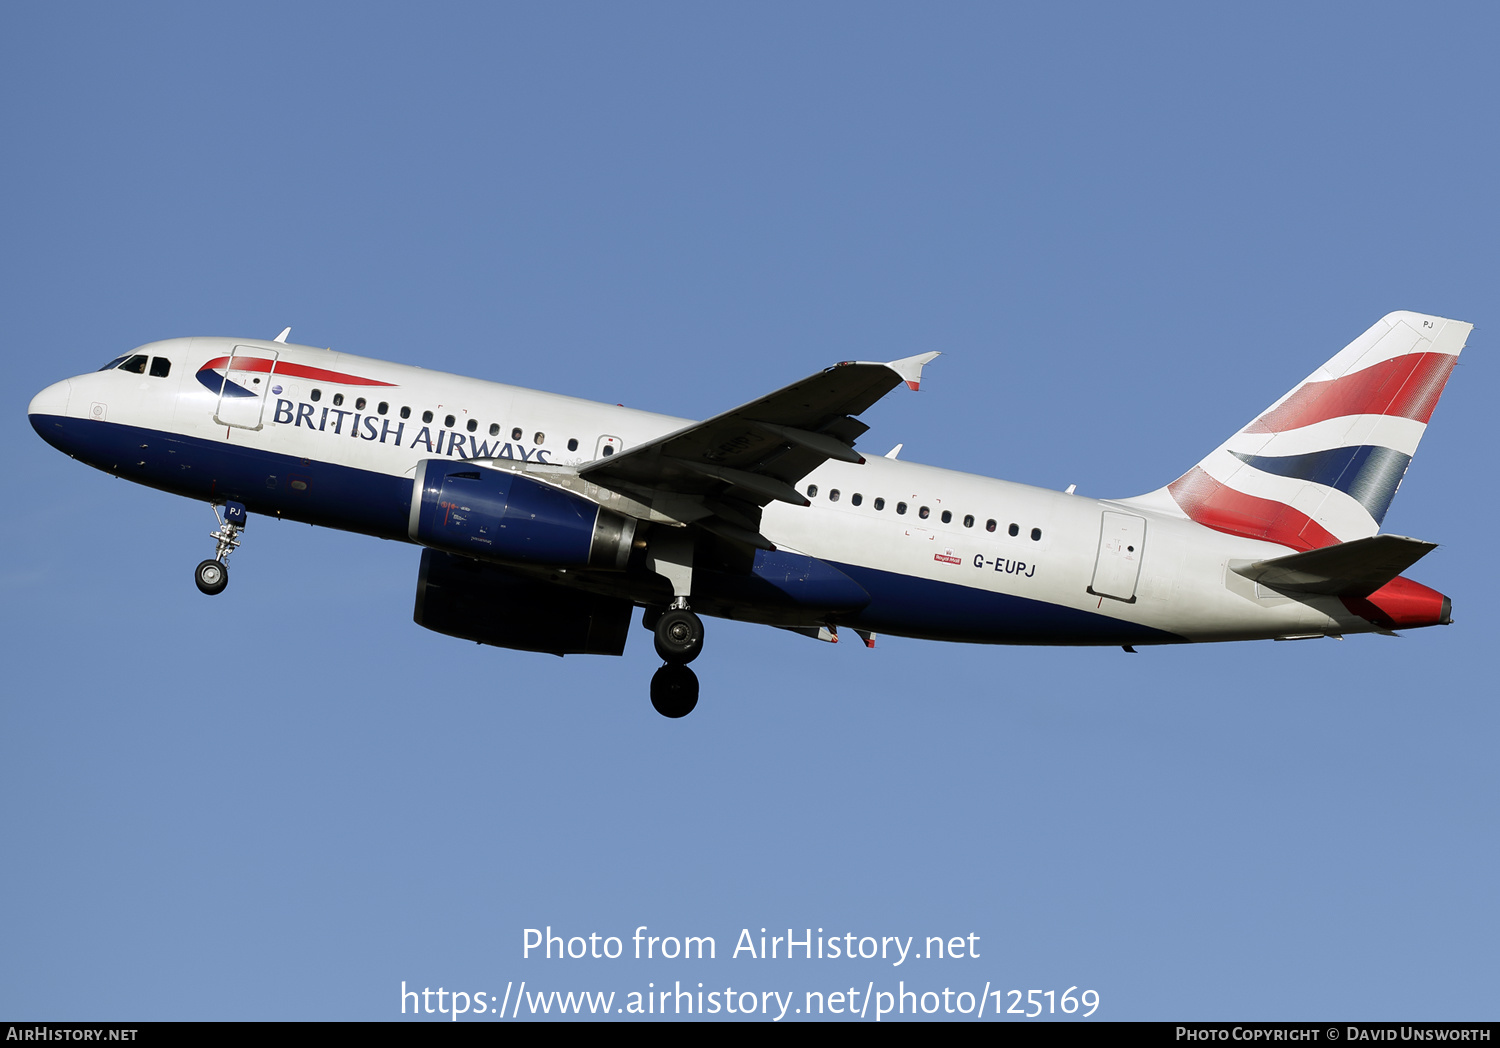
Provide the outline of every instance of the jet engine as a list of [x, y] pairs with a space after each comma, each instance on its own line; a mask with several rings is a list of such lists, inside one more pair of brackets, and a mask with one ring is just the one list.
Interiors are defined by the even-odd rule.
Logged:
[[426, 548], [422, 554], [413, 618], [416, 623], [435, 632], [493, 646], [563, 655], [580, 654], [622, 655], [634, 608], [630, 601], [572, 590], [548, 581], [517, 576], [498, 566]]
[[601, 507], [585, 499], [518, 474], [459, 461], [425, 459], [417, 466], [408, 527], [409, 538], [422, 545], [480, 559], [525, 564], [589, 567], [624, 570], [629, 559], [637, 521]]

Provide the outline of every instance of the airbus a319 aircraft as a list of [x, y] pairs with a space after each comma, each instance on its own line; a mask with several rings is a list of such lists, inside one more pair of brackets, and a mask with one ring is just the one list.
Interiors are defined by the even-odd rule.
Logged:
[[1401, 575], [1435, 544], [1377, 532], [1472, 326], [1430, 315], [1389, 313], [1175, 481], [1140, 497], [1097, 500], [898, 460], [898, 449], [869, 459], [854, 446], [868, 427], [855, 417], [899, 385], [916, 389], [933, 352], [885, 363], [845, 362], [701, 423], [287, 343], [289, 329], [273, 340], [196, 337], [154, 342], [39, 392], [28, 407], [32, 426], [52, 446], [107, 473], [211, 504], [218, 521], [215, 556], [197, 565], [195, 580], [203, 594], [221, 594], [250, 512], [419, 544], [414, 621], [430, 630], [486, 645], [559, 654], [622, 654], [636, 605], [664, 663], [651, 680], [652, 705], [671, 718], [695, 708], [704, 614], [767, 624], [833, 642], [842, 626], [873, 647], [877, 633], [934, 640], [1013, 644], [1137, 646], [1188, 642], [1329, 637], [1450, 623], [1448, 597]]

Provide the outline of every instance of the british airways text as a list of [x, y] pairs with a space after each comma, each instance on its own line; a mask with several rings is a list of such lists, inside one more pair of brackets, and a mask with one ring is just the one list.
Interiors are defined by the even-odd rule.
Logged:
[[[304, 426], [315, 431], [342, 435], [347, 422], [350, 438], [401, 445], [408, 422], [338, 408], [277, 399], [274, 423], [297, 427]], [[430, 454], [469, 459], [500, 458], [546, 463], [549, 450], [505, 442], [483, 440], [479, 435], [468, 435], [426, 425], [418, 427], [413, 423], [414, 434], [406, 447], [414, 449], [420, 446]]]

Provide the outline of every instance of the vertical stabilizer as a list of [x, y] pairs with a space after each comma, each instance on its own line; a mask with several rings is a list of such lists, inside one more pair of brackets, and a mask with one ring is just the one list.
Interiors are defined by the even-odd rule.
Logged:
[[1376, 535], [1473, 325], [1405, 311], [1387, 315], [1176, 481], [1141, 501], [1156, 506], [1172, 506], [1198, 523], [1223, 532], [1270, 541], [1302, 551]]

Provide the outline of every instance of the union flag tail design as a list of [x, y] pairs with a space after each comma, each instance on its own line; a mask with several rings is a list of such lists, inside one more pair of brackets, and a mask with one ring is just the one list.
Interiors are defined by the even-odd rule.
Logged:
[[1376, 535], [1473, 325], [1405, 311], [1387, 315], [1166, 489], [1176, 506], [1192, 520], [1219, 531], [1269, 541], [1303, 551]]

